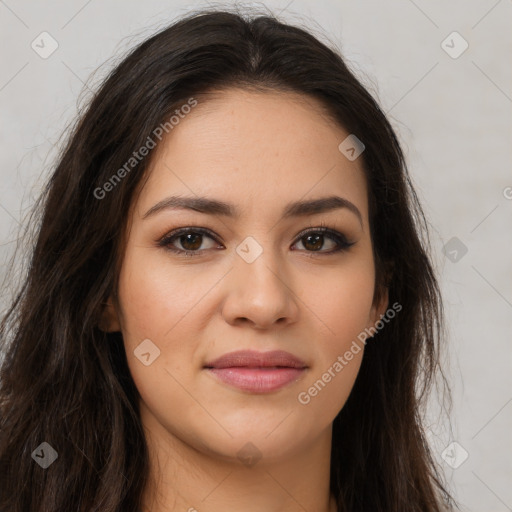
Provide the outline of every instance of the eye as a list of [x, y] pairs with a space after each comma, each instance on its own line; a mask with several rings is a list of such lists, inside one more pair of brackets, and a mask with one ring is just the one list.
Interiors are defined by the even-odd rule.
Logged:
[[[320, 227], [307, 230], [299, 235], [299, 239], [297, 243], [301, 243], [304, 248], [307, 252], [318, 253], [328, 255], [346, 250], [355, 242], [349, 242], [343, 234], [331, 229], [324, 227]], [[320, 250], [324, 247], [326, 239], [331, 239], [330, 250]]]
[[[210, 243], [209, 247], [201, 247], [205, 237], [210, 239], [212, 241], [218, 243], [213, 235], [207, 230], [203, 228], [181, 228], [166, 235], [158, 241], [158, 245], [178, 254], [186, 256], [199, 256], [203, 250], [214, 248], [215, 244]], [[176, 246], [175, 244], [181, 245], [181, 248]]]

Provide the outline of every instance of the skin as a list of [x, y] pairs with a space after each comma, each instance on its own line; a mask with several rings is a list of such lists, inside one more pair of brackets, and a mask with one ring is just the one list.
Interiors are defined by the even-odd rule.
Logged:
[[[367, 188], [360, 158], [350, 162], [337, 148], [349, 133], [322, 114], [321, 105], [313, 99], [292, 93], [263, 92], [229, 89], [199, 103], [163, 140], [149, 169], [148, 180], [134, 201], [121, 268], [117, 303], [111, 300], [104, 314], [105, 330], [122, 332], [130, 370], [141, 397], [140, 410], [150, 452], [151, 468], [150, 483], [144, 497], [144, 509], [154, 512], [183, 511], [334, 511], [335, 504], [329, 493], [329, 470], [333, 420], [346, 402], [360, 367], [363, 349], [305, 406], [297, 400], [300, 392], [306, 391], [348, 350], [359, 333], [375, 324], [387, 307], [386, 293], [380, 304], [374, 304], [375, 272], [368, 218]], [[309, 366], [301, 378], [274, 392], [260, 394], [239, 390], [217, 380], [202, 367], [207, 361], [238, 349], [285, 350], [303, 359]], [[240, 217], [232, 218], [182, 209], [165, 209], [143, 218], [149, 209], [170, 195], [216, 198], [240, 208]], [[361, 219], [347, 207], [301, 217], [282, 219], [283, 208], [292, 201], [317, 199], [334, 195], [347, 199], [360, 211]], [[193, 247], [200, 256], [182, 257], [158, 245], [158, 240], [172, 230], [185, 227], [210, 229], [216, 239], [205, 236], [188, 243], [185, 237], [176, 237], [171, 246], [181, 249]], [[338, 243], [327, 235], [316, 244], [299, 235], [303, 230], [324, 225], [345, 235], [353, 245], [343, 251], [328, 254]], [[250, 265], [234, 250], [250, 235], [262, 247], [263, 253]], [[160, 355], [147, 367], [134, 354], [135, 348], [147, 338], [160, 349]], [[249, 442], [260, 458], [252, 467], [242, 462], [236, 453]]]

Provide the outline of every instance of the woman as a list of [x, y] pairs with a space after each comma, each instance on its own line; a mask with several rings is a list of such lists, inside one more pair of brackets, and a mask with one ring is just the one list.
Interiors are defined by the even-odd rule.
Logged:
[[0, 511], [162, 511], [189, 510], [433, 512], [447, 509], [450, 499], [430, 452], [421, 422], [420, 407], [438, 370], [442, 310], [439, 290], [423, 240], [427, 226], [410, 181], [396, 135], [374, 99], [350, 72], [339, 55], [304, 30], [280, 22], [272, 16], [246, 17], [230, 12], [206, 11], [191, 14], [142, 43], [113, 70], [76, 124], [41, 200], [35, 246], [26, 280], [2, 323], [3, 364], [1, 385]]

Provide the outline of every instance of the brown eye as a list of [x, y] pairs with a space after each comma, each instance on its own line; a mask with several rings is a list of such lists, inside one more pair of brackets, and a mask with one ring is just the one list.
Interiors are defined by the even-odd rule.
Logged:
[[[300, 241], [307, 252], [317, 252], [323, 254], [330, 254], [345, 250], [354, 243], [348, 242], [344, 235], [335, 231], [328, 229], [322, 229], [318, 228], [299, 235], [299, 243]], [[325, 247], [326, 239], [330, 241], [328, 250], [320, 250]]]
[[307, 250], [316, 251], [320, 250], [324, 244], [324, 234], [315, 234], [313, 235], [309, 234], [301, 239], [303, 241], [303, 245]]
[[[194, 256], [199, 255], [204, 251], [215, 247], [216, 240], [208, 231], [201, 228], [181, 228], [183, 229], [176, 230], [166, 235], [160, 240], [158, 241], [158, 245], [178, 254], [189, 256]], [[211, 240], [210, 245], [206, 247], [202, 247], [206, 238]]]
[[178, 239], [180, 243], [185, 250], [197, 250], [201, 247], [202, 239], [203, 235], [194, 233], [190, 233], [192, 234], [181, 235]]

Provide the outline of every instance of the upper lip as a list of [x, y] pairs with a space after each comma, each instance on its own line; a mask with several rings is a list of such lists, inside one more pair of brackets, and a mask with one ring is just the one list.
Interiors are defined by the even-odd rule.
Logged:
[[303, 368], [307, 367], [306, 363], [299, 358], [285, 351], [279, 350], [265, 352], [261, 352], [249, 350], [241, 350], [228, 353], [216, 359], [205, 364], [204, 368], [215, 368], [219, 369], [233, 367], [250, 367], [254, 368], [265, 367], [278, 367]]

